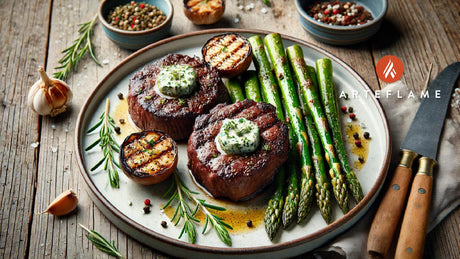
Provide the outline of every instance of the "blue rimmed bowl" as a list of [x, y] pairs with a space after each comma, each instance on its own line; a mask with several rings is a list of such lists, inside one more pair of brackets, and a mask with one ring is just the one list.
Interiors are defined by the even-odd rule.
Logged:
[[317, 0], [296, 0], [296, 5], [298, 16], [303, 28], [313, 37], [318, 40], [333, 45], [349, 45], [361, 42], [366, 40], [375, 34], [380, 28], [388, 8], [388, 0], [367, 0], [351, 1], [362, 6], [372, 14], [373, 20], [363, 25], [352, 25], [348, 26], [330, 25], [316, 20], [307, 14], [308, 7], [319, 1]]
[[108, 38], [121, 47], [127, 49], [136, 50], [155, 42], [168, 36], [170, 31], [174, 12], [173, 6], [169, 0], [142, 0], [143, 3], [149, 4], [155, 6], [163, 12], [166, 16], [166, 20], [158, 26], [147, 30], [139, 31], [132, 31], [122, 30], [114, 27], [109, 24], [106, 19], [111, 11], [117, 6], [124, 5], [131, 2], [131, 0], [104, 0], [101, 4], [98, 11], [98, 17]]

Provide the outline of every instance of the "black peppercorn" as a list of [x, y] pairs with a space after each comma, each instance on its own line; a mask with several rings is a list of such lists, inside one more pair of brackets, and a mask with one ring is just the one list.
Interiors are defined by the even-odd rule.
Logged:
[[247, 226], [251, 228], [253, 227], [253, 224], [251, 220], [248, 220], [246, 223]]
[[167, 227], [167, 222], [166, 221], [162, 221], [161, 224], [162, 227], [165, 228]]
[[121, 100], [124, 98], [122, 93], [121, 92], [117, 94], [118, 98]]
[[356, 131], [353, 135], [354, 139], [358, 140], [359, 139], [359, 135]]
[[149, 214], [151, 211], [150, 206], [145, 206], [144, 205], [143, 210], [145, 214]]
[[114, 128], [116, 133], [119, 134], [121, 134], [121, 130], [120, 127], [117, 126]]
[[370, 135], [369, 132], [364, 132], [363, 136], [364, 136], [365, 139], [369, 139]]

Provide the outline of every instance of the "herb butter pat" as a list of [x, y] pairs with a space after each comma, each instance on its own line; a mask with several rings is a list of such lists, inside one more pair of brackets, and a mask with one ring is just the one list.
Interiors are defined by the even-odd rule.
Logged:
[[252, 122], [248, 120], [243, 118], [237, 119], [225, 119], [218, 135], [217, 140], [220, 146], [223, 151], [229, 154], [238, 154], [249, 153], [255, 151], [259, 145], [260, 141], [259, 132], [259, 127]]
[[163, 94], [172, 97], [177, 97], [189, 95], [195, 90], [196, 86], [196, 76], [195, 72], [193, 68], [187, 65], [170, 65], [162, 68], [160, 72], [157, 77], [157, 81], [156, 83], [158, 91]]

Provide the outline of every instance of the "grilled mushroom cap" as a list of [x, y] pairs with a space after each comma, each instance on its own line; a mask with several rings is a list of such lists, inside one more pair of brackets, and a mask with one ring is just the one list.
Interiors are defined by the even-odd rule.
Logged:
[[152, 185], [164, 181], [174, 172], [177, 167], [178, 156], [178, 152], [176, 144], [174, 140], [162, 132], [153, 130], [155, 131], [144, 131], [132, 134], [125, 138], [121, 146], [120, 153], [120, 163], [123, 171], [129, 178], [138, 183], [145, 185]]
[[241, 35], [236, 33], [226, 33], [214, 37], [208, 40], [202, 49], [203, 59], [213, 67], [217, 69], [222, 76], [229, 77], [233, 77], [242, 73], [250, 66], [252, 59], [252, 49], [248, 40]]
[[192, 21], [194, 24], [201, 25], [206, 25], [215, 23], [221, 19], [224, 13], [225, 9], [225, 0], [184, 0], [184, 13], [188, 19]]

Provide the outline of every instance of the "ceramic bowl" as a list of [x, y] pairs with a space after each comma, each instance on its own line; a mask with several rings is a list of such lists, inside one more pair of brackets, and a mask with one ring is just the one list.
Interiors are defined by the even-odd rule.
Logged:
[[128, 31], [119, 29], [112, 26], [107, 22], [106, 18], [111, 10], [118, 6], [126, 4], [131, 2], [131, 0], [104, 0], [99, 7], [98, 14], [99, 19], [108, 38], [121, 47], [127, 49], [136, 50], [155, 42], [168, 36], [170, 31], [174, 12], [172, 4], [169, 0], [144, 0], [141, 2], [155, 6], [165, 14], [167, 18], [162, 24], [154, 28], [142, 31]]
[[372, 14], [373, 20], [363, 25], [352, 25], [348, 26], [330, 25], [316, 20], [307, 14], [308, 7], [319, 0], [296, 0], [296, 5], [298, 16], [303, 28], [312, 36], [316, 39], [323, 42], [334, 45], [349, 45], [361, 42], [366, 40], [375, 34], [380, 28], [388, 7], [388, 0], [366, 0], [352, 1], [360, 5], [361, 5]]

